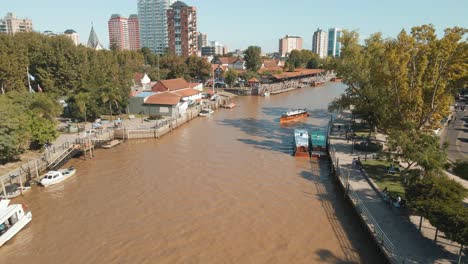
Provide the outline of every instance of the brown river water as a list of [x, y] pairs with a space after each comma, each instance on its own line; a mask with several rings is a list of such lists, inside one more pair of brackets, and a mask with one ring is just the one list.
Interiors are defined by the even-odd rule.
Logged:
[[[305, 88], [268, 98], [258, 97], [241, 97], [237, 99], [238, 107], [232, 110], [220, 109], [212, 117], [198, 118], [159, 139], [129, 141], [111, 150], [98, 150], [93, 160], [73, 159], [67, 165], [77, 167], [77, 174], [65, 182], [46, 188], [38, 187], [13, 202], [25, 202], [33, 213], [33, 222], [0, 249], [0, 263], [381, 263], [385, 261], [359, 221], [352, 208], [343, 200], [343, 194], [328, 175], [328, 162], [293, 157], [293, 128], [317, 129], [325, 127], [329, 118], [326, 109], [328, 102], [345, 90], [343, 84], [329, 83], [319, 88]], [[278, 117], [289, 108], [309, 108], [312, 114], [305, 122], [287, 126], [279, 126]]]

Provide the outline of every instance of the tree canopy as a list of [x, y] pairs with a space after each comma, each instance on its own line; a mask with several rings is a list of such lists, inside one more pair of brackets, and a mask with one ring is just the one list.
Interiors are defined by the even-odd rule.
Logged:
[[260, 69], [262, 64], [261, 57], [261, 48], [257, 46], [249, 46], [244, 52], [244, 56], [245, 64], [246, 68], [251, 71], [256, 72]]

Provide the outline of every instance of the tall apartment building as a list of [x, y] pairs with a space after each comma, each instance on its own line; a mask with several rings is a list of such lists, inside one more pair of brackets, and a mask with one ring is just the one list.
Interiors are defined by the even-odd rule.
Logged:
[[313, 37], [312, 51], [317, 54], [318, 54], [320, 58], [324, 58], [327, 57], [328, 47], [328, 37], [327, 32], [320, 29], [316, 29], [318, 30], [314, 32]]
[[202, 47], [208, 46], [208, 43], [207, 34], [204, 34], [200, 32], [198, 32], [198, 48], [200, 51]]
[[342, 32], [343, 31], [339, 28], [330, 28], [328, 34], [328, 55], [331, 56], [338, 57], [340, 56], [341, 48], [341, 43], [339, 39], [340, 39]]
[[14, 13], [7, 13], [7, 15], [3, 18], [5, 19], [0, 19], [0, 33], [14, 34], [18, 32], [29, 32], [33, 31], [33, 27], [32, 20], [28, 19], [18, 19]]
[[189, 6], [181, 1], [178, 1], [171, 5], [171, 8], [167, 10], [167, 14], [169, 49], [177, 55], [181, 55], [186, 57], [197, 54], [198, 49], [197, 26], [197, 16], [196, 7]]
[[79, 41], [79, 35], [76, 31], [72, 29], [69, 29], [64, 32], [64, 34], [65, 36], [71, 39], [76, 46], [78, 46], [80, 42]]
[[129, 40], [130, 50], [139, 50], [140, 48], [140, 35], [139, 20], [138, 16], [139, 15], [133, 14], [129, 16], [128, 21], [128, 30]]
[[140, 47], [146, 47], [159, 54], [163, 54], [168, 47], [167, 20], [167, 9], [169, 9], [173, 1], [171, 0], [138, 0], [138, 13], [140, 29]]
[[128, 26], [128, 18], [124, 17], [119, 14], [113, 14], [108, 22], [109, 38], [109, 43], [110, 47], [122, 50], [126, 50], [130, 49], [129, 33]]
[[303, 41], [301, 37], [296, 36], [292, 36], [286, 35], [286, 36], [280, 39], [279, 42], [279, 52], [281, 55], [281, 57], [285, 57], [293, 50], [302, 50], [303, 45]]

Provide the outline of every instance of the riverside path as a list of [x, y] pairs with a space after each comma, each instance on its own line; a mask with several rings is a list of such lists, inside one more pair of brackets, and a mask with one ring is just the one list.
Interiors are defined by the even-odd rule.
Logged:
[[354, 190], [386, 236], [391, 242], [396, 250], [395, 254], [399, 255], [397, 263], [455, 263], [458, 259], [457, 255], [444, 249], [441, 245], [423, 236], [415, 225], [409, 220], [409, 216], [399, 208], [394, 208], [388, 205], [382, 198], [373, 183], [360, 171], [352, 167], [352, 160], [359, 156], [363, 157], [363, 153], [356, 151], [352, 152], [352, 143], [346, 140], [344, 131], [339, 131], [338, 127], [345, 128], [351, 121], [351, 112], [345, 111], [336, 118], [332, 130], [330, 138], [330, 144], [335, 150], [335, 154], [338, 159], [342, 170], [345, 174], [349, 173], [349, 184]]

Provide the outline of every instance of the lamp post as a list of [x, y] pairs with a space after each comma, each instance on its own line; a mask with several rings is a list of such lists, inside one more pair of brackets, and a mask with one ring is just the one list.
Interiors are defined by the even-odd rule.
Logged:
[[369, 141], [367, 140], [366, 139], [365, 146], [365, 162], [367, 159], [368, 145]]
[[350, 132], [351, 132], [350, 138], [351, 136], [352, 144], [352, 154], [354, 154], [354, 146], [355, 142], [354, 131], [352, 128]]

